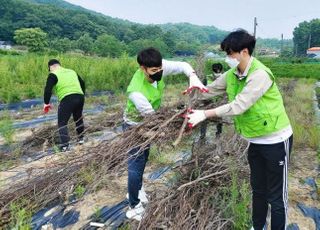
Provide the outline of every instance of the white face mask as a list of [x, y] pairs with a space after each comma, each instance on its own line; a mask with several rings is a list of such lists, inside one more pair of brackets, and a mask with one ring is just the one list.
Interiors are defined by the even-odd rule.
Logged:
[[235, 58], [230, 58], [232, 57], [227, 56], [225, 60], [225, 62], [231, 67], [229, 68], [234, 68], [238, 66], [240, 62]]

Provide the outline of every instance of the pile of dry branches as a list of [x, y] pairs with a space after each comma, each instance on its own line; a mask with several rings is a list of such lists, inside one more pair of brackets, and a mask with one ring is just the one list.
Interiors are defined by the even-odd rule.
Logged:
[[[23, 155], [34, 152], [47, 149], [53, 146], [59, 142], [59, 134], [58, 130], [57, 125], [50, 125], [37, 129], [32, 129], [32, 134], [28, 137], [22, 142], [21, 151]], [[84, 133], [85, 135], [96, 132], [101, 131], [107, 128], [113, 128], [121, 123], [122, 119], [122, 114], [119, 110], [118, 112], [114, 112], [110, 113], [103, 112], [100, 116], [93, 118], [89, 119], [85, 119], [85, 128]], [[68, 129], [70, 133], [71, 139], [76, 139], [77, 133], [76, 135], [74, 121], [68, 123]]]
[[145, 119], [144, 123], [128, 130], [109, 142], [101, 142], [96, 146], [84, 147], [79, 152], [66, 153], [58, 160], [46, 163], [42, 168], [30, 169], [27, 176], [10, 184], [9, 186], [2, 187], [0, 194], [0, 219], [3, 224], [9, 221], [10, 202], [18, 202], [22, 198], [26, 200], [35, 208], [40, 208], [57, 199], [63, 199], [68, 191], [77, 184], [82, 183], [79, 173], [88, 169], [94, 169], [94, 178], [92, 183], [85, 186], [91, 191], [98, 187], [101, 180], [107, 175], [116, 175], [125, 171], [128, 153], [133, 147], [144, 147], [150, 144], [159, 144], [166, 145], [174, 140], [178, 135], [179, 129], [184, 121], [179, 115], [184, 111], [177, 111], [174, 109], [166, 108]]
[[[128, 152], [133, 148], [138, 147], [142, 149], [150, 144], [160, 145], [170, 145], [179, 135], [179, 131], [184, 121], [180, 116], [185, 111], [181, 110], [177, 111], [176, 106], [169, 108], [165, 108], [146, 118], [142, 124], [134, 127], [119, 135], [114, 140], [102, 142], [95, 146], [85, 146], [80, 150], [75, 152], [65, 153], [57, 159], [46, 162], [42, 168], [28, 168], [27, 175], [1, 188], [0, 195], [0, 225], [7, 223], [10, 219], [10, 203], [14, 202], [18, 202], [22, 199], [27, 200], [30, 208], [36, 209], [41, 208], [58, 199], [64, 200], [69, 192], [75, 185], [84, 184], [89, 192], [101, 187], [101, 183], [106, 176], [116, 176], [126, 171], [126, 164], [128, 156]], [[90, 182], [84, 180], [80, 174], [94, 171]], [[214, 107], [218, 104], [210, 104], [206, 107]]]
[[231, 229], [232, 219], [224, 219], [222, 213], [225, 208], [221, 203], [222, 199], [222, 189], [230, 187], [231, 180], [234, 166], [235, 166], [239, 177], [247, 176], [248, 170], [245, 164], [245, 151], [248, 144], [236, 135], [230, 138], [223, 137], [216, 141], [214, 145], [207, 145], [206, 147], [201, 143], [196, 144], [193, 150], [192, 158], [184, 165], [176, 169], [179, 176], [179, 181], [171, 188], [162, 194], [155, 193], [151, 195], [151, 201], [147, 207], [146, 214], [139, 226], [139, 229]]

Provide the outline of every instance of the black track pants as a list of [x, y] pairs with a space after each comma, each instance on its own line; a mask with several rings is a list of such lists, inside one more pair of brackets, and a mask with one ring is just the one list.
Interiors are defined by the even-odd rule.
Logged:
[[255, 230], [262, 230], [266, 222], [268, 207], [269, 203], [271, 207], [271, 230], [285, 230], [287, 218], [288, 186], [287, 180], [288, 178], [288, 170], [289, 158], [292, 147], [293, 137], [292, 136], [283, 142], [272, 144], [255, 144], [251, 143], [248, 150], [248, 157], [251, 173], [250, 179], [252, 190], [252, 214], [253, 226]]
[[83, 110], [84, 102], [84, 96], [79, 94], [72, 94], [63, 98], [59, 105], [58, 110], [58, 121], [59, 133], [61, 141], [61, 145], [66, 145], [69, 141], [70, 139], [68, 133], [68, 129], [67, 125], [71, 115], [73, 115], [73, 119], [76, 125], [76, 129], [78, 136], [78, 138], [82, 138], [83, 136], [84, 127], [82, 114]]

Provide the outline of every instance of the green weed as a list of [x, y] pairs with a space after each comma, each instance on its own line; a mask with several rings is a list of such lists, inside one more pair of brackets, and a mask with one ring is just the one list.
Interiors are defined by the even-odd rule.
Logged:
[[251, 199], [251, 193], [249, 190], [249, 185], [245, 180], [241, 180], [238, 176], [236, 172], [233, 172], [231, 184], [230, 188], [225, 188], [223, 192], [222, 203], [221, 201], [221, 206], [224, 211], [224, 215], [228, 218], [233, 219], [233, 229], [241, 230], [244, 229], [249, 229], [251, 221], [251, 216], [249, 207]]
[[9, 225], [11, 230], [30, 230], [31, 228], [31, 219], [32, 215], [30, 211], [26, 208], [25, 208], [27, 205], [27, 201], [23, 200], [18, 201], [10, 204], [11, 221]]
[[74, 191], [74, 193], [78, 199], [80, 198], [85, 194], [86, 190], [86, 189], [83, 185], [79, 184], [80, 185], [77, 185]]
[[170, 159], [170, 153], [166, 153], [165, 151], [161, 151], [161, 153], [156, 147], [152, 146], [151, 146], [148, 160], [152, 163], [154, 164], [161, 165], [167, 165], [172, 164], [172, 159]]
[[13, 126], [13, 122], [9, 115], [6, 112], [2, 118], [0, 118], [0, 134], [4, 139], [6, 144], [11, 144], [14, 140], [14, 134], [15, 132]]

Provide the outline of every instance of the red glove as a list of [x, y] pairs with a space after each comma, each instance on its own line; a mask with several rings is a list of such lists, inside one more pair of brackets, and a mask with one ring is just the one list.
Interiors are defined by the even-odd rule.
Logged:
[[51, 104], [44, 104], [43, 109], [43, 111], [45, 114], [49, 112], [51, 110], [49, 109], [53, 109], [52, 108]]

